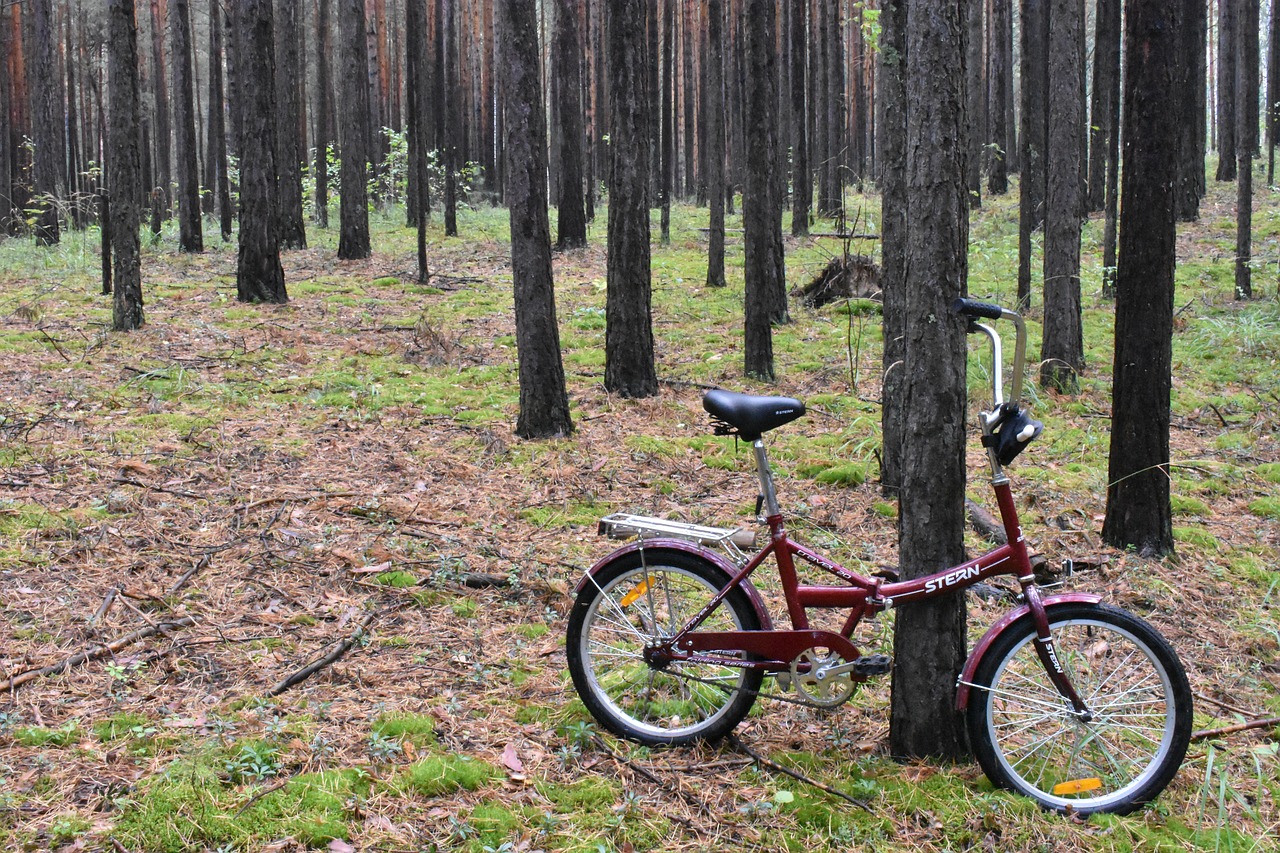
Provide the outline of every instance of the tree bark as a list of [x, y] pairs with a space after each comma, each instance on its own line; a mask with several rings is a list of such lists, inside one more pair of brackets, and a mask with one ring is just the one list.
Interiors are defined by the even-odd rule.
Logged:
[[33, 174], [36, 197], [33, 204], [36, 209], [35, 234], [37, 243], [42, 246], [54, 245], [60, 242], [59, 205], [67, 197], [64, 174], [65, 142], [62, 131], [63, 117], [57, 82], [59, 78], [55, 57], [57, 53], [57, 33], [53, 19], [52, 0], [29, 0], [34, 50], [28, 67], [28, 90], [32, 98], [34, 139], [34, 155]]
[[406, 6], [405, 34], [407, 55], [407, 99], [409, 176], [411, 181], [410, 206], [417, 239], [418, 282], [424, 284], [429, 281], [426, 230], [430, 208], [429, 170], [430, 166], [430, 92], [428, 40], [428, 18], [426, 2], [408, 2]]
[[660, 211], [660, 239], [664, 245], [670, 244], [670, 227], [671, 199], [674, 183], [673, 161], [675, 152], [674, 135], [675, 110], [674, 106], [675, 86], [675, 76], [673, 72], [674, 46], [673, 34], [674, 26], [674, 0], [663, 0], [662, 14], [663, 24], [661, 37], [662, 69], [660, 80], [660, 101], [661, 105], [659, 195]]
[[1041, 355], [1040, 382], [1045, 387], [1072, 394], [1078, 390], [1078, 375], [1083, 366], [1083, 348], [1080, 287], [1080, 239], [1083, 213], [1085, 180], [1081, 157], [1086, 130], [1083, 94], [1084, 69], [1081, 46], [1084, 35], [1084, 0], [1051, 0], [1048, 63], [1053, 72], [1048, 95], [1048, 123], [1046, 139], [1046, 187], [1044, 257], [1044, 323]]
[[789, 35], [791, 46], [791, 80], [793, 160], [792, 181], [792, 236], [808, 236], [810, 214], [813, 196], [813, 186], [809, 156], [808, 112], [806, 95], [807, 87], [807, 42], [808, 0], [792, 0], [791, 29]]
[[168, 220], [170, 209], [172, 173], [170, 148], [172, 139], [169, 105], [169, 95], [166, 71], [167, 66], [163, 35], [167, 11], [168, 0], [151, 0], [150, 9], [152, 28], [152, 87], [154, 98], [154, 114], [155, 118], [153, 140], [154, 148], [155, 184], [151, 191], [159, 190], [162, 217]]
[[[280, 255], [277, 204], [275, 151], [276, 121], [273, 15], [272, 0], [239, 0], [236, 6], [237, 77], [247, 83], [241, 88], [240, 105], [242, 137], [239, 142], [240, 160], [240, 204], [237, 276], [237, 297], [240, 302], [282, 304], [288, 301]], [[282, 132], [293, 132], [291, 126]]]
[[[963, 561], [965, 461], [966, 325], [949, 312], [949, 305], [964, 292], [967, 272], [968, 208], [965, 197], [963, 134], [965, 108], [962, 70], [965, 62], [964, 0], [925, 3], [914, 0], [908, 4], [906, 133], [907, 173], [903, 457], [900, 503], [900, 558], [905, 577], [917, 577]], [[965, 611], [963, 596], [956, 593], [896, 610], [895, 647], [911, 651], [895, 658], [892, 680], [890, 746], [893, 756], [959, 758], [968, 754], [963, 716], [954, 705], [954, 683], [965, 659]]]
[[1116, 547], [1136, 549], [1143, 556], [1165, 555], [1173, 551], [1168, 465], [1176, 236], [1173, 188], [1178, 164], [1168, 153], [1176, 143], [1183, 98], [1175, 89], [1182, 73], [1179, 28], [1194, 0], [1131, 0], [1126, 4], [1123, 142], [1124, 154], [1116, 312], [1112, 421], [1106, 517], [1102, 529], [1103, 540]]
[[720, 0], [707, 0], [707, 21], [708, 49], [704, 64], [704, 112], [706, 148], [705, 163], [709, 212], [708, 257], [707, 287], [722, 287], [726, 286], [724, 258], [725, 223], [725, 105], [723, 75], [724, 67], [723, 8]]
[[1217, 123], [1219, 160], [1215, 178], [1219, 181], [1236, 181], [1237, 157], [1236, 123], [1237, 97], [1237, 82], [1236, 9], [1242, 0], [1218, 0], [1218, 78]]
[[169, 19], [170, 39], [174, 78], [175, 135], [178, 177], [179, 250], [187, 252], [203, 252], [197, 141], [195, 122], [194, 81], [192, 51], [190, 36], [190, 13], [188, 0], [171, 0]]
[[1104, 209], [1106, 198], [1106, 175], [1111, 136], [1119, 131], [1112, 119], [1118, 114], [1120, 87], [1121, 0], [1098, 0], [1095, 25], [1095, 40], [1089, 137], [1088, 210], [1095, 211]]
[[[539, 51], [534, 7], [525, 0], [500, 0], [498, 11], [505, 112], [506, 197], [509, 209], [520, 394], [520, 410], [516, 433], [523, 438], [542, 438], [568, 435], [573, 430], [561, 358], [554, 295], [547, 193], [546, 132], [539, 68]], [[563, 1], [559, 7], [562, 27], [572, 12]], [[577, 95], [576, 79], [571, 88]]]
[[908, 49], [906, 34], [908, 0], [887, 0], [882, 8], [877, 102], [880, 114], [877, 124], [880, 161], [879, 181], [881, 192], [881, 273], [883, 338], [881, 490], [887, 498], [900, 494], [902, 479], [902, 443], [906, 373], [903, 363], [905, 351], [906, 250], [907, 246], [906, 123]]
[[[746, 375], [767, 381], [775, 379], [772, 344], [772, 326], [774, 322], [786, 322], [785, 282], [781, 279], [778, 254], [781, 244], [780, 200], [774, 180], [776, 142], [777, 84], [778, 65], [775, 47], [775, 8], [771, 0], [744, 0], [744, 17], [747, 29], [745, 91], [745, 109], [751, 120], [746, 127], [746, 178], [743, 194], [745, 308], [744, 368]], [[778, 314], [780, 301], [783, 315]]]
[[1189, 222], [1199, 218], [1199, 204], [1205, 193], [1206, 114], [1207, 100], [1206, 86], [1207, 60], [1207, 5], [1198, 3], [1188, 9], [1188, 19], [1182, 27], [1184, 50], [1187, 61], [1180, 64], [1184, 77], [1178, 82], [1178, 90], [1187, 100], [1187, 112], [1179, 134], [1178, 160], [1179, 164], [1178, 186], [1176, 196], [1177, 220]]
[[[582, 53], [576, 0], [558, 0], [556, 26], [556, 65], [560, 70], [559, 128], [561, 140], [561, 170], [557, 225], [557, 249], [585, 248], [587, 242], [587, 223], [584, 203], [583, 180], [583, 120], [581, 96], [582, 91], [579, 59]], [[508, 139], [511, 132], [509, 123], [506, 128]]]
[[1252, 165], [1258, 137], [1259, 53], [1258, 35], [1259, 17], [1259, 0], [1239, 0], [1235, 12], [1237, 30], [1235, 42], [1238, 51], [1236, 59], [1236, 102], [1237, 208], [1237, 239], [1235, 265], [1235, 298], [1242, 300], [1252, 298], [1251, 268], [1252, 248]]
[[444, 90], [444, 158], [445, 183], [444, 216], [445, 232], [447, 236], [458, 236], [457, 205], [458, 196], [457, 175], [461, 164], [459, 156], [459, 139], [461, 131], [461, 89], [458, 50], [458, 15], [456, 7], [459, 0], [440, 0], [443, 10]]
[[1010, 97], [1009, 84], [1011, 80], [1010, 70], [1012, 59], [1012, 33], [1010, 0], [993, 0], [992, 5], [989, 68], [989, 80], [991, 97], [989, 111], [991, 132], [990, 137], [995, 149], [989, 159], [988, 192], [994, 195], [1005, 195], [1008, 191], [1009, 154], [1012, 150], [1005, 106]]
[[318, 0], [316, 15], [316, 64], [314, 188], [314, 217], [319, 227], [327, 229], [329, 225], [329, 149], [332, 139], [330, 131], [332, 125], [333, 87], [330, 66], [332, 51], [330, 0]]
[[109, 192], [113, 196], [110, 213], [113, 258], [113, 330], [127, 331], [141, 327], [144, 321], [143, 299], [140, 270], [140, 241], [142, 184], [139, 117], [141, 100], [138, 73], [137, 33], [134, 0], [108, 0], [108, 37], [107, 41], [109, 93], [107, 179]]
[[1280, 8], [1280, 4], [1272, 1], [1271, 10], [1268, 59], [1267, 63], [1268, 73], [1266, 123], [1266, 132], [1268, 159], [1267, 182], [1270, 187], [1274, 184], [1277, 124], [1280, 123]]
[[1049, 0], [1022, 0], [1021, 58], [1021, 96], [1020, 169], [1018, 305], [1024, 310], [1030, 306], [1032, 234], [1043, 223], [1046, 186], [1045, 160], [1047, 123], [1047, 77], [1046, 70], [1049, 14], [1048, 9]]
[[219, 10], [220, 0], [209, 0], [209, 117], [207, 125], [206, 162], [206, 188], [213, 193], [223, 241], [229, 240], [233, 230], [233, 210], [231, 202], [227, 152], [226, 103], [223, 72], [223, 15]]
[[608, 58], [610, 85], [610, 143], [611, 159], [607, 260], [605, 388], [624, 397], [646, 397], [658, 394], [651, 314], [650, 222], [650, 104], [645, 51], [645, 0], [616, 0], [607, 6]]
[[303, 208], [302, 168], [304, 157], [299, 130], [303, 125], [302, 107], [298, 82], [302, 76], [299, 39], [302, 23], [300, 0], [276, 0], [275, 40], [277, 132], [276, 136], [277, 210], [280, 247], [287, 249], [301, 249], [307, 246]]
[[986, 97], [982, 59], [984, 54], [984, 8], [986, 4], [981, 0], [967, 0], [967, 13], [966, 100], [966, 137], [967, 141], [966, 178], [969, 206], [976, 209], [981, 207], [982, 156], [986, 137]]
[[16, 217], [15, 213], [13, 160], [14, 156], [13, 133], [13, 101], [11, 87], [10, 60], [11, 20], [6, 10], [0, 10], [0, 66], [6, 70], [0, 77], [0, 118], [4, 118], [0, 130], [0, 236], [11, 234]]
[[338, 258], [346, 260], [367, 258], [371, 256], [368, 209], [369, 111], [368, 62], [364, 0], [339, 0], [340, 57], [342, 62], [340, 116], [340, 225]]

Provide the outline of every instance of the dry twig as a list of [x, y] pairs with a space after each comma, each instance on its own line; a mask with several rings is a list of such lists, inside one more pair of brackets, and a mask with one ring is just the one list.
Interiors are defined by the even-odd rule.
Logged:
[[872, 811], [867, 803], [826, 784], [810, 778], [800, 773], [775, 762], [759, 754], [746, 745], [735, 735], [731, 734], [728, 741], [737, 749], [747, 754], [758, 764], [784, 774], [827, 793], [842, 799], [871, 813]]
[[364, 617], [352, 634], [335, 643], [328, 653], [280, 681], [268, 692], [267, 696], [274, 696], [305, 680], [318, 671], [342, 658], [364, 635], [371, 623], [376, 619], [380, 612], [371, 612]]

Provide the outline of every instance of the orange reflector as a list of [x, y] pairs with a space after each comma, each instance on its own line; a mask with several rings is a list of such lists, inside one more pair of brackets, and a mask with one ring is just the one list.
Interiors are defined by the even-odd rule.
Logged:
[[634, 602], [649, 589], [649, 579], [644, 580], [629, 592], [620, 600], [620, 606], [625, 607], [629, 606]]
[[1053, 787], [1052, 792], [1055, 795], [1072, 795], [1097, 790], [1102, 787], [1102, 780], [1095, 777], [1068, 781], [1058, 784]]

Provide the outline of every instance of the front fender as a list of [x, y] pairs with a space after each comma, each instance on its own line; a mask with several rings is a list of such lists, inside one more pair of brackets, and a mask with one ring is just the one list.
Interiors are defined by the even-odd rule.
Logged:
[[[970, 693], [970, 684], [983, 657], [998, 637], [1022, 619], [1030, 617], [1030, 608], [1025, 604], [1007, 614], [989, 628], [972, 650], [959, 677], [957, 689], [956, 702], [957, 709], [962, 711], [967, 710]], [[1065, 593], [1044, 598], [1043, 603], [1046, 609], [1058, 604], [1072, 603], [1089, 604], [1099, 604], [1103, 599], [1099, 595], [1087, 593]]]
[[[616, 559], [638, 551], [643, 550], [654, 559], [659, 559], [662, 552], [674, 551], [692, 555], [711, 563], [723, 572], [727, 579], [736, 574], [740, 569], [720, 553], [688, 540], [669, 538], [650, 538], [636, 540], [617, 549], [604, 557], [592, 566], [579, 581], [574, 590], [575, 598], [592, 578]], [[760, 595], [748, 579], [744, 579], [741, 585], [758, 616], [762, 630], [773, 630], [772, 621]]]

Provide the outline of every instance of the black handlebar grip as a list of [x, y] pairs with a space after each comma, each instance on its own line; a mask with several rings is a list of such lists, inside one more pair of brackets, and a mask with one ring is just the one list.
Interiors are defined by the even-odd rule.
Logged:
[[952, 304], [952, 311], [970, 317], [978, 317], [995, 320], [1003, 317], [1004, 309], [997, 305], [959, 297]]

